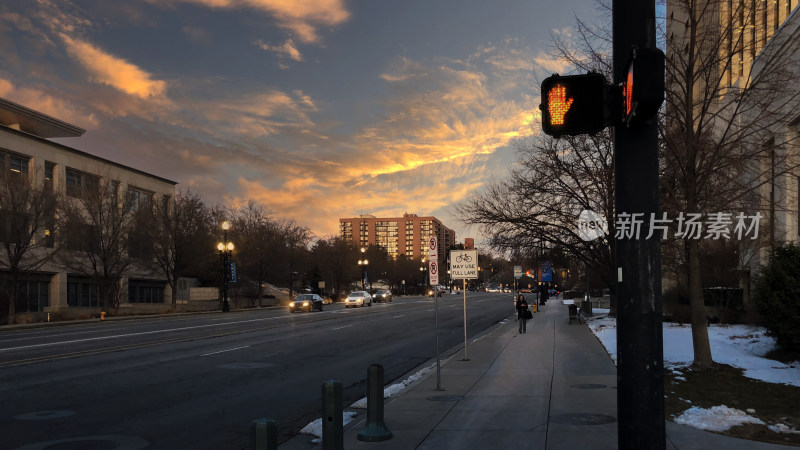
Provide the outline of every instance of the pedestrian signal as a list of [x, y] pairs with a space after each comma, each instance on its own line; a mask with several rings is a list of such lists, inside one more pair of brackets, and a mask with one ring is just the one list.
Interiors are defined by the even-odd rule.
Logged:
[[629, 57], [623, 85], [623, 121], [629, 127], [641, 125], [655, 116], [664, 100], [665, 90], [664, 76], [665, 72], [665, 57], [663, 52], [656, 48], [634, 48]]
[[542, 83], [540, 109], [542, 113], [542, 128], [544, 133], [553, 136], [588, 134], [593, 134], [599, 132], [607, 126], [606, 90], [606, 79], [602, 74], [590, 73], [583, 75], [562, 76], [554, 75], [545, 79]]

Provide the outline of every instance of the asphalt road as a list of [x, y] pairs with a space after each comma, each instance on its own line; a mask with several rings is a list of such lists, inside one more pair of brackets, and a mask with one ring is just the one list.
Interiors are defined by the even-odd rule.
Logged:
[[[247, 449], [249, 422], [261, 417], [277, 420], [281, 442], [295, 435], [304, 425], [320, 416], [322, 383], [331, 379], [343, 382], [344, 406], [366, 395], [368, 366], [383, 364], [387, 386], [436, 356], [434, 302], [430, 298], [408, 297], [369, 307], [345, 309], [341, 304], [326, 305], [322, 312], [292, 314], [283, 308], [126, 320], [117, 320], [50, 327], [0, 331], [0, 449], [61, 449]], [[467, 335], [473, 336], [509, 317], [514, 312], [512, 294], [467, 293]], [[464, 342], [462, 295], [446, 295], [439, 300], [439, 347], [443, 358]]]

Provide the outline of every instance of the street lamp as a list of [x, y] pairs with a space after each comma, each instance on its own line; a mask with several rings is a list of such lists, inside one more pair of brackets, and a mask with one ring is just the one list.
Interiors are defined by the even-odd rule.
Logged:
[[230, 274], [230, 270], [231, 256], [234, 249], [234, 244], [227, 240], [227, 232], [230, 228], [230, 223], [224, 220], [221, 226], [223, 231], [223, 240], [217, 244], [217, 249], [219, 253], [223, 271], [222, 294], [223, 299], [222, 310], [224, 312], [229, 312], [228, 291], [228, 285]]
[[358, 264], [362, 269], [362, 290], [366, 290], [366, 280], [368, 260], [367, 261], [365, 253], [367, 248], [361, 247], [360, 251], [362, 255], [361, 259], [358, 260]]

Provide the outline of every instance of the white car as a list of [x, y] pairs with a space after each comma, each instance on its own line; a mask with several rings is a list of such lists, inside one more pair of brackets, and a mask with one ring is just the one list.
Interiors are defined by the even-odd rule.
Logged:
[[372, 297], [368, 292], [364, 291], [354, 291], [348, 295], [344, 302], [346, 308], [353, 306], [353, 307], [357, 306], [361, 307], [366, 306], [372, 306]]

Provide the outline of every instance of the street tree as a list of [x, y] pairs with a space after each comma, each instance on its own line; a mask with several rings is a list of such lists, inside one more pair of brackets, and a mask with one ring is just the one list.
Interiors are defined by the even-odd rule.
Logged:
[[131, 231], [135, 240], [146, 247], [145, 253], [165, 278], [172, 291], [171, 302], [173, 308], [177, 308], [177, 279], [187, 276], [197, 276], [203, 273], [215, 244], [211, 231], [212, 224], [210, 210], [197, 193], [190, 191], [178, 193], [175, 198], [165, 198], [149, 208], [138, 208], [135, 215], [136, 225]]
[[149, 201], [137, 202], [130, 195], [121, 195], [119, 183], [106, 181], [111, 178], [101, 179], [87, 176], [82, 185], [76, 187], [75, 191], [69, 192], [59, 211], [58, 236], [64, 251], [58, 252], [58, 258], [70, 271], [84, 275], [97, 282], [99, 298], [103, 308], [116, 310], [119, 306], [122, 292], [122, 280], [128, 269], [134, 265], [135, 258], [130, 251], [133, 212], [138, 208], [153, 208]]
[[[786, 156], [787, 141], [774, 139], [775, 129], [785, 128], [795, 118], [798, 107], [798, 91], [795, 87], [798, 50], [797, 39], [784, 45], [795, 48], [779, 56], [766, 50], [756, 57], [757, 49], [767, 41], [767, 36], [756, 37], [757, 16], [754, 3], [713, 0], [672, 0], [667, 2], [666, 71], [666, 113], [661, 132], [663, 145], [661, 163], [662, 208], [672, 218], [697, 214], [705, 218], [716, 213], [758, 212], [764, 209], [758, 192], [765, 186], [774, 184], [775, 178], [794, 169]], [[683, 250], [679, 264], [685, 268], [690, 303], [695, 367], [705, 368], [713, 365], [707, 330], [707, 322], [702, 289], [701, 260], [704, 244], [692, 234], [677, 235]]]
[[277, 268], [276, 255], [280, 253], [284, 242], [277, 222], [268, 211], [251, 199], [245, 204], [231, 213], [232, 231], [236, 241], [238, 279], [239, 290], [252, 300], [257, 300], [260, 307], [265, 293], [264, 284], [273, 280]]
[[53, 258], [59, 248], [55, 243], [53, 238], [55, 214], [59, 199], [49, 182], [37, 187], [25, 174], [10, 172], [0, 178], [0, 247], [3, 251], [0, 255], [0, 267], [8, 271], [5, 290], [8, 294], [8, 324], [15, 324], [16, 308], [19, 295], [18, 290], [21, 278], [27, 272], [35, 271]]

